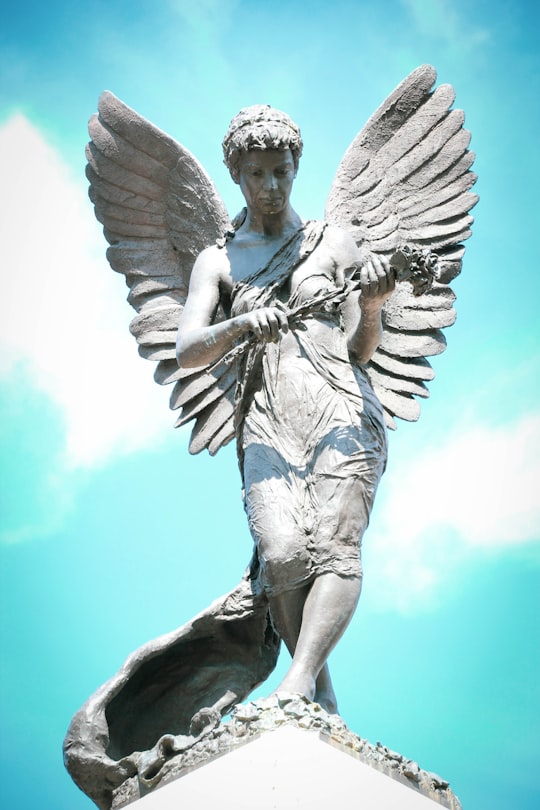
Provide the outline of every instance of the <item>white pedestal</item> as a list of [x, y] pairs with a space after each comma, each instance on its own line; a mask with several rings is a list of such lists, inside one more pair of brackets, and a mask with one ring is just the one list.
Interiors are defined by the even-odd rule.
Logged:
[[315, 732], [286, 726], [262, 735], [232, 751], [211, 761], [128, 805], [129, 810], [248, 810], [287, 810], [294, 808], [306, 810], [434, 810], [442, 805], [418, 790], [362, 762], [354, 755], [331, 745]]

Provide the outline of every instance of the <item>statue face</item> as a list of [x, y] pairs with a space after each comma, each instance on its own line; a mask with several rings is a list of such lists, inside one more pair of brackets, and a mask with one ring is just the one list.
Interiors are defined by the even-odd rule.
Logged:
[[282, 150], [250, 150], [240, 156], [238, 167], [239, 184], [249, 210], [262, 214], [278, 214], [287, 207], [295, 175], [294, 161], [290, 149]]

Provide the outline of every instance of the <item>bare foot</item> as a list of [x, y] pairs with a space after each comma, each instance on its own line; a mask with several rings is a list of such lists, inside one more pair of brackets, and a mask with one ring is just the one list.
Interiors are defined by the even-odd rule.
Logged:
[[324, 709], [324, 710], [330, 714], [338, 714], [337, 700], [333, 688], [329, 691], [316, 689], [314, 700]]
[[307, 673], [301, 672], [294, 673], [292, 666], [288, 673], [273, 693], [282, 692], [293, 694], [300, 694], [312, 701], [314, 700], [316, 688], [315, 679]]

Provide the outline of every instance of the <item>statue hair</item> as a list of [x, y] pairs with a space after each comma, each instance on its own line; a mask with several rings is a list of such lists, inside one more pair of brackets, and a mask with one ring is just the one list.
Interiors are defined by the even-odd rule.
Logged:
[[300, 130], [287, 114], [268, 105], [255, 105], [244, 108], [232, 119], [222, 144], [225, 162], [234, 181], [238, 183], [238, 162], [241, 154], [253, 149], [263, 150], [268, 149], [284, 151], [290, 148], [296, 171], [302, 151], [303, 145]]

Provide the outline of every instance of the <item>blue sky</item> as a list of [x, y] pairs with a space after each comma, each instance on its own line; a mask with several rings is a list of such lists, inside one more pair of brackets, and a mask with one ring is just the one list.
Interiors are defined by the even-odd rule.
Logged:
[[[301, 127], [306, 145], [292, 201], [303, 217], [322, 217], [327, 192], [343, 151], [376, 107], [410, 70], [427, 61], [436, 67], [440, 82], [452, 82], [472, 136], [480, 198], [461, 276], [456, 282], [458, 321], [447, 333], [448, 351], [433, 362], [437, 375], [418, 424], [402, 424], [391, 438], [391, 457], [364, 543], [365, 585], [357, 615], [330, 662], [344, 719], [361, 736], [380, 741], [448, 778], [467, 810], [533, 810], [540, 802], [538, 782], [540, 508], [538, 494], [540, 446], [537, 231], [538, 227], [540, 61], [537, 40], [540, 11], [527, 0], [410, 0], [258, 3], [241, 0], [20, 3], [4, 10], [0, 36], [0, 143], [3, 252], [0, 328], [0, 372], [2, 487], [0, 494], [1, 726], [1, 804], [11, 810], [83, 810], [92, 806], [63, 770], [60, 744], [72, 714], [138, 645], [179, 625], [236, 584], [250, 555], [250, 540], [242, 509], [234, 449], [230, 446], [213, 458], [187, 455], [187, 431], [173, 431], [167, 391], [153, 384], [151, 365], [140, 358], [127, 328], [132, 315], [122, 278], [111, 271], [104, 257], [106, 244], [86, 196], [85, 165], [86, 122], [107, 88], [193, 151], [214, 179], [232, 214], [242, 203], [221, 162], [220, 141], [231, 117], [243, 105], [268, 102], [290, 113]], [[261, 693], [275, 686], [287, 661], [283, 662]]]

